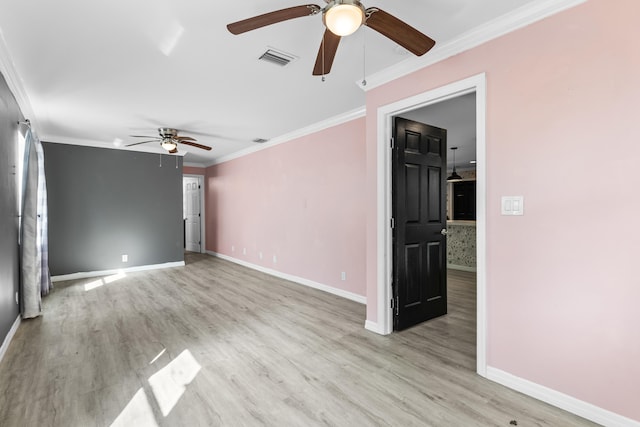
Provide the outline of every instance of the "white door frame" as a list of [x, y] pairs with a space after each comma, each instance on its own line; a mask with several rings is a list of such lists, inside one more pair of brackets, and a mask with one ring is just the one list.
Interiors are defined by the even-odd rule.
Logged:
[[[205, 223], [206, 225], [205, 216], [205, 208], [204, 185], [205, 175], [187, 174], [183, 174], [183, 177], [192, 178], [197, 178], [198, 180], [200, 201], [200, 230], [201, 236], [200, 253], [206, 253], [206, 234]], [[183, 193], [184, 191], [184, 183], [183, 185]]]
[[486, 308], [486, 196], [486, 79], [485, 72], [477, 75], [377, 108], [377, 216], [378, 220], [377, 233], [377, 321], [375, 333], [390, 334], [393, 330], [393, 312], [390, 305], [392, 294], [392, 231], [390, 225], [392, 214], [392, 155], [389, 142], [393, 131], [393, 117], [411, 110], [434, 104], [472, 92], [476, 93], [476, 171], [477, 177], [476, 190], [477, 276], [477, 373], [485, 377], [487, 369], [486, 351], [487, 331]]

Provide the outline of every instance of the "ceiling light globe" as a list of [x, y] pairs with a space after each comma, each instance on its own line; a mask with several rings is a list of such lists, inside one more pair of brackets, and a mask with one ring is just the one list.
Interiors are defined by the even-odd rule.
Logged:
[[363, 7], [359, 1], [335, 1], [335, 5], [328, 8], [323, 15], [323, 19], [326, 27], [333, 33], [341, 37], [350, 35], [356, 31], [363, 23], [365, 19], [365, 12]]
[[176, 149], [177, 148], [177, 144], [171, 140], [166, 140], [162, 142], [162, 148], [163, 148], [167, 151], [172, 151]]

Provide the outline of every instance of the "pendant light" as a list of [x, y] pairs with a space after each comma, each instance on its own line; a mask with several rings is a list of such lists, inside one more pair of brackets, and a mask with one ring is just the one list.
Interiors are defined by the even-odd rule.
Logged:
[[462, 177], [456, 173], [456, 169], [455, 154], [458, 147], [452, 147], [450, 148], [453, 152], [453, 170], [451, 176], [450, 175], [447, 179], [447, 181], [454, 180], [458, 180], [462, 179]]

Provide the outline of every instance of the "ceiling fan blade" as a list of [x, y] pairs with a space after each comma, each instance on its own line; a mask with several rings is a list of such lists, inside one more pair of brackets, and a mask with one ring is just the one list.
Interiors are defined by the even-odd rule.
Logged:
[[309, 4], [300, 6], [292, 7], [279, 10], [260, 15], [233, 23], [227, 25], [227, 29], [233, 34], [237, 35], [249, 31], [266, 26], [288, 20], [292, 19], [316, 14], [320, 12], [321, 8], [314, 4]]
[[141, 138], [148, 138], [160, 140], [161, 138], [157, 136], [153, 136], [135, 135], [129, 135], [130, 137]]
[[365, 25], [378, 32], [397, 43], [406, 49], [418, 56], [423, 55], [435, 45], [435, 41], [394, 16], [377, 8], [373, 7], [366, 10], [367, 17]]
[[143, 144], [151, 142], [156, 142], [160, 141], [157, 139], [153, 139], [155, 140], [150, 140], [139, 142], [134, 143], [125, 145], [127, 147]]
[[183, 144], [188, 145], [202, 149], [209, 151], [212, 149], [211, 147], [199, 144], [194, 142], [188, 141], [178, 141]]
[[341, 39], [341, 37], [326, 29], [323, 36], [313, 71], [312, 75], [324, 75], [329, 74]]
[[175, 137], [175, 139], [181, 142], [184, 141], [195, 141], [197, 140], [191, 137], [177, 136], [179, 137]]

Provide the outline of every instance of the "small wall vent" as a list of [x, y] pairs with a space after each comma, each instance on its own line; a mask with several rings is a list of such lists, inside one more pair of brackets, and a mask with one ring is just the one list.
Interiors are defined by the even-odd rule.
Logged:
[[295, 56], [272, 48], [268, 48], [258, 59], [275, 64], [281, 66], [286, 66], [291, 62], [296, 60], [298, 58]]

